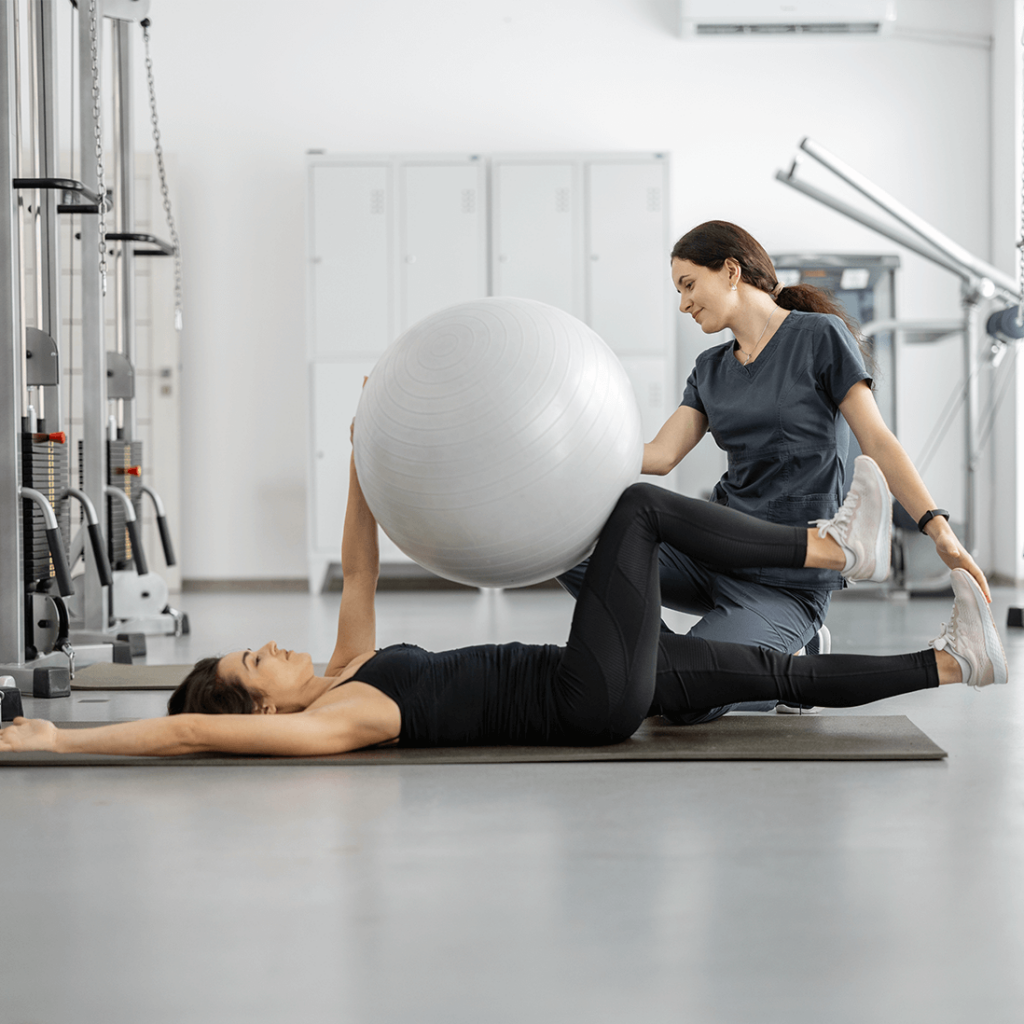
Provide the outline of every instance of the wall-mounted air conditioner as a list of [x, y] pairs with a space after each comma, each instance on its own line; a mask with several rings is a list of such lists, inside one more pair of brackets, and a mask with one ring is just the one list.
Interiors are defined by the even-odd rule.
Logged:
[[895, 0], [680, 0], [680, 29], [682, 37], [709, 36], [748, 36], [753, 35], [814, 36], [825, 34], [877, 34], [887, 31], [896, 19]]

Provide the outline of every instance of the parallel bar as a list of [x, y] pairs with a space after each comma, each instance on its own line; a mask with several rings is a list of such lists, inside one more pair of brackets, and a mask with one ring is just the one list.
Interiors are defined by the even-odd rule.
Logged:
[[1013, 279], [995, 267], [978, 258], [908, 209], [901, 203], [844, 162], [809, 138], [804, 138], [799, 145], [801, 149], [903, 224], [913, 232], [977, 278], [988, 280], [1015, 298], [1021, 299], [1020, 285]]
[[776, 179], [798, 191], [927, 259], [941, 266], [966, 282], [973, 281], [973, 276], [965, 268], [917, 237], [901, 230], [892, 224], [881, 221], [813, 186], [809, 185], [795, 176], [795, 167], [786, 173], [780, 171], [775, 174]]

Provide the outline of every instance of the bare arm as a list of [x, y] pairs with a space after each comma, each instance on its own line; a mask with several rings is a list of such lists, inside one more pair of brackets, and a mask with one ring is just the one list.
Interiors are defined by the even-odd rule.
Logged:
[[48, 721], [19, 718], [0, 733], [0, 751], [48, 751], [58, 753], [86, 753], [140, 756], [169, 756], [208, 752], [289, 756], [310, 756], [341, 753], [394, 739], [399, 725], [389, 702], [376, 700], [371, 696], [365, 699], [357, 697], [313, 711], [287, 715], [212, 715], [188, 714], [81, 729], [60, 729]]
[[[916, 468], [903, 447], [883, 421], [868, 383], [861, 381], [852, 387], [839, 407], [857, 439], [862, 451], [878, 463], [894, 496], [915, 521], [937, 506]], [[948, 522], [943, 517], [934, 517], [924, 530], [935, 543], [937, 554], [949, 568], [964, 568], [974, 577], [990, 602], [991, 595], [986, 578], [970, 554], [959, 541]]]
[[642, 473], [652, 475], [666, 475], [674, 469], [702, 438], [708, 429], [708, 421], [706, 416], [689, 406], [680, 406], [664, 424], [654, 439], [644, 446]]
[[344, 524], [341, 555], [343, 576], [343, 591], [340, 605], [336, 645], [326, 671], [327, 676], [339, 675], [354, 658], [375, 649], [375, 594], [379, 573], [379, 549], [377, 524], [366, 502], [358, 480], [353, 457], [350, 461], [349, 492]]

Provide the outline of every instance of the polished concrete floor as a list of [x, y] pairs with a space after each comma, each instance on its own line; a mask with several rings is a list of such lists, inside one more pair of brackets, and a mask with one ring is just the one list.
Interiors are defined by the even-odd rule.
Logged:
[[[5, 768], [0, 776], [0, 848], [2, 856], [0, 1019], [4, 1024], [212, 1024], [271, 1022], [314, 1024], [632, 1024], [1020, 1024], [1024, 1005], [1024, 630], [1005, 630], [1006, 606], [1024, 604], [1024, 592], [1002, 589], [994, 606], [1011, 662], [1011, 686], [977, 692], [959, 686], [888, 700], [870, 712], [905, 714], [950, 753], [943, 763], [634, 763], [315, 768]], [[572, 606], [561, 592], [384, 593], [380, 596], [379, 643], [409, 640], [433, 647], [506, 640], [557, 641], [564, 636]], [[178, 602], [192, 617], [190, 637], [149, 639], [150, 662], [181, 662], [270, 639], [326, 657], [332, 643], [337, 597], [294, 594], [185, 594]], [[836, 600], [829, 618], [836, 650], [890, 652], [924, 647], [948, 612], [947, 599], [885, 600], [863, 587]], [[28, 703], [33, 715], [96, 720], [161, 713], [162, 695], [100, 692]]]

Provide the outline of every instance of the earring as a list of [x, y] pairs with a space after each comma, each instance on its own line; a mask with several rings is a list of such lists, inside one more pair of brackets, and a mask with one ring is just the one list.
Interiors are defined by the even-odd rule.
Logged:
[[737, 291], [737, 287], [736, 284], [732, 284], [731, 287], [731, 291]]

